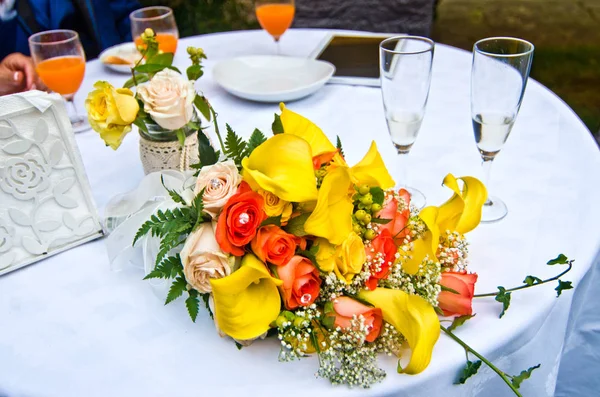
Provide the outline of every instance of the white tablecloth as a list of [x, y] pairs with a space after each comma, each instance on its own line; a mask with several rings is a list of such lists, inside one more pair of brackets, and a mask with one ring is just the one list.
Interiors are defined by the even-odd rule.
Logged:
[[[0, 278], [0, 395], [41, 397], [96, 396], [142, 396], [285, 395], [500, 396], [511, 395], [507, 387], [487, 367], [461, 387], [452, 384], [464, 362], [463, 349], [443, 335], [436, 346], [430, 366], [420, 376], [397, 375], [395, 359], [381, 357], [380, 364], [389, 373], [385, 381], [366, 391], [330, 386], [326, 380], [315, 378], [316, 357], [292, 363], [277, 363], [278, 341], [265, 341], [238, 351], [231, 341], [219, 338], [206, 314], [201, 314], [196, 324], [189, 320], [182, 300], [166, 306], [137, 271], [111, 272], [102, 239], [69, 251]], [[579, 119], [561, 100], [535, 81], [530, 81], [514, 130], [493, 168], [492, 190], [504, 198], [511, 212], [501, 223], [482, 225], [470, 234], [471, 269], [480, 274], [476, 292], [494, 291], [497, 285], [518, 285], [528, 273], [544, 278], [558, 272], [544, 263], [561, 252], [578, 261], [568, 278], [577, 285], [593, 263], [599, 248], [600, 155], [591, 137]], [[538, 363], [543, 364], [521, 388], [525, 396], [553, 396], [573, 291], [567, 291], [557, 300], [553, 284], [513, 294], [513, 304], [503, 319], [498, 319], [499, 305], [490, 298], [473, 302], [477, 317], [458, 330], [457, 334], [511, 375]], [[473, 138], [469, 105], [470, 53], [437, 45], [430, 98], [424, 122], [410, 158], [411, 183], [423, 191], [431, 204], [440, 204], [450, 193], [440, 185], [445, 173], [481, 176], [480, 160]], [[328, 85], [312, 96], [287, 105], [317, 123], [333, 139], [340, 135], [350, 164], [358, 160], [364, 153], [373, 138], [393, 172], [395, 155], [387, 132], [378, 88]], [[246, 102], [227, 94], [211, 80], [211, 67], [220, 59], [241, 55], [274, 53], [276, 47], [266, 32], [256, 31], [190, 37], [180, 42], [176, 65], [186, 67], [186, 45], [202, 46], [208, 55], [205, 75], [197, 84], [218, 111], [221, 123], [227, 123], [246, 137], [257, 127], [268, 132], [278, 105]], [[76, 136], [100, 212], [112, 196], [135, 188], [143, 175], [138, 155], [138, 137], [133, 132], [116, 153], [104, 146], [96, 133], [90, 131]], [[291, 30], [281, 40], [283, 54], [307, 56], [324, 35], [325, 31]], [[104, 79], [120, 85], [128, 76], [111, 74], [96, 61], [88, 63], [85, 81], [76, 99], [80, 106], [95, 80]]]

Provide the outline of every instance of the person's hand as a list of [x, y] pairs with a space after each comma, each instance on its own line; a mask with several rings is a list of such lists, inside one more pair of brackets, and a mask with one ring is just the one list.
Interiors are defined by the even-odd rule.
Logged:
[[0, 95], [4, 95], [31, 90], [35, 89], [46, 90], [46, 88], [37, 75], [33, 62], [31, 58], [20, 53], [14, 53], [5, 57], [0, 63]]

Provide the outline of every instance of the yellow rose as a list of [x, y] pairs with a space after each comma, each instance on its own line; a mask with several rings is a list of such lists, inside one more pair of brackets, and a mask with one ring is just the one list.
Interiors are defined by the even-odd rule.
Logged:
[[351, 232], [344, 242], [337, 248], [337, 258], [334, 270], [338, 278], [348, 283], [350, 283], [355, 275], [360, 273], [366, 260], [365, 248], [362, 239], [355, 232]]
[[259, 189], [258, 192], [264, 199], [264, 210], [268, 217], [276, 217], [281, 215], [281, 223], [284, 224], [288, 222], [292, 213], [293, 209], [292, 203], [291, 203], [280, 198], [274, 194], [265, 190]]
[[94, 130], [98, 132], [107, 145], [116, 150], [120, 145], [125, 135], [132, 130], [131, 125], [136, 118], [139, 110], [139, 106], [132, 91], [126, 88], [116, 88], [106, 81], [97, 81], [94, 86], [95, 90], [89, 93], [85, 101], [85, 105], [88, 115], [88, 119], [91, 126]]
[[314, 243], [314, 246], [318, 248], [318, 250], [315, 256], [319, 269], [324, 272], [330, 272], [334, 270], [336, 263], [336, 247], [327, 240], [323, 238], [317, 238]]

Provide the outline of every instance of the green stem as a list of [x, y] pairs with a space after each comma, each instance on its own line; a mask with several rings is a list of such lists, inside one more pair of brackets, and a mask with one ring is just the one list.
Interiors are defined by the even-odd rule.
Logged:
[[[553, 281], [557, 280], [565, 274], [569, 272], [572, 268], [572, 264], [570, 261], [567, 269], [558, 275], [553, 277], [531, 285], [526, 284], [506, 290], [506, 292], [510, 292], [528, 288], [536, 286]], [[473, 296], [474, 298], [489, 297], [498, 295], [498, 291], [494, 292], [481, 294], [477, 294]]]
[[209, 108], [212, 115], [215, 128], [215, 131], [219, 141], [221, 149], [223, 154], [225, 153], [225, 147], [223, 143], [222, 138], [220, 134], [218, 125], [217, 120], [217, 114], [214, 110], [210, 104], [209, 103]]
[[134, 69], [138, 66], [139, 66], [141, 62], [145, 57], [146, 54], [148, 50], [146, 49], [142, 54], [142, 56], [131, 69], [132, 77], [133, 81], [135, 86], [137, 86], [137, 80], [136, 78]]
[[444, 326], [440, 325], [440, 328], [452, 339], [460, 345], [466, 350], [474, 355], [478, 358], [499, 375], [514, 393], [519, 397], [523, 397], [518, 390], [518, 389], [513, 386], [507, 375], [488, 360], [480, 354], [473, 349]]

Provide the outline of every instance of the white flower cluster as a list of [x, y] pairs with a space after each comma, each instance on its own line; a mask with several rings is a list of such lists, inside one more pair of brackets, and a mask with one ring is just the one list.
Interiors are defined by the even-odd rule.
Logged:
[[[317, 305], [313, 303], [304, 310], [298, 310], [293, 313], [289, 312], [285, 312], [284, 317], [287, 319], [278, 323], [278, 338], [281, 344], [281, 348], [279, 356], [279, 361], [285, 362], [290, 361], [304, 357], [308, 354], [314, 352], [313, 342], [322, 343], [318, 341], [321, 340], [323, 332], [315, 329], [315, 323], [319, 323], [319, 327], [321, 327], [319, 319], [321, 318], [321, 312], [317, 309]], [[319, 346], [320, 349], [326, 347], [326, 343], [324, 346]]]
[[427, 256], [419, 266], [418, 271], [413, 275], [406, 273], [402, 268], [402, 261], [398, 262], [393, 268], [387, 279], [380, 282], [384, 287], [401, 290], [409, 294], [418, 295], [425, 299], [435, 308], [438, 304], [438, 296], [441, 291], [439, 283], [441, 272], [441, 267], [439, 262], [431, 260]]
[[455, 232], [446, 231], [440, 238], [440, 242], [437, 255], [441, 265], [444, 270], [455, 271], [457, 272], [466, 270], [468, 265], [468, 243], [465, 237], [461, 234], [455, 231]]

